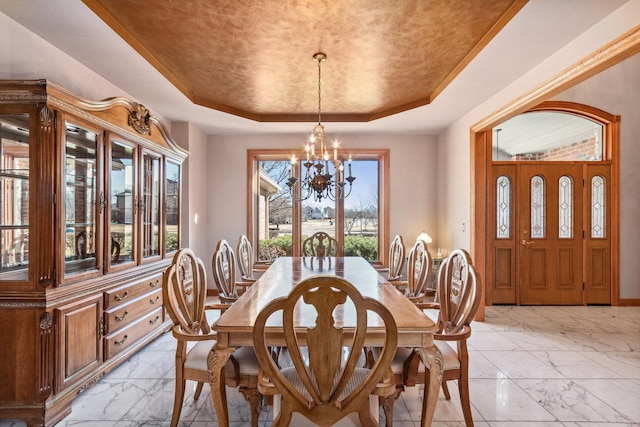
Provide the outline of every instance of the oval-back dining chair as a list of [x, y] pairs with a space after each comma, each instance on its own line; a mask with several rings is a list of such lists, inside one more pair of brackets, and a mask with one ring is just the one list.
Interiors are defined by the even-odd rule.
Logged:
[[405, 247], [402, 236], [396, 235], [392, 241], [390, 245], [389, 254], [389, 264], [387, 280], [390, 281], [394, 281], [401, 280], [405, 263]]
[[254, 261], [255, 263], [253, 248], [247, 236], [243, 234], [238, 241], [236, 252], [242, 281], [247, 282], [255, 282], [256, 278], [254, 276]]
[[390, 280], [397, 288], [404, 292], [407, 297], [414, 302], [422, 302], [428, 294], [427, 287], [429, 280], [429, 275], [432, 274], [432, 258], [425, 245], [422, 240], [417, 240], [410, 251], [407, 263], [407, 276], [406, 280]]
[[234, 251], [226, 240], [222, 238], [217, 245], [212, 260], [212, 266], [214, 281], [219, 293], [221, 303], [233, 303], [243, 291], [254, 282], [236, 281], [236, 257]]
[[[478, 309], [481, 299], [481, 284], [480, 279], [468, 253], [462, 249], [455, 249], [443, 262], [438, 273], [437, 294], [438, 303], [415, 303], [420, 309], [438, 309], [438, 322], [439, 330], [434, 336], [435, 342], [443, 357], [443, 369], [442, 388], [447, 400], [451, 398], [446, 381], [457, 380], [463, 414], [467, 427], [472, 427], [473, 423], [468, 386], [468, 374], [469, 356], [467, 346], [467, 340], [471, 334], [470, 324]], [[381, 400], [389, 427], [393, 418], [393, 403], [405, 386], [413, 386], [417, 384], [425, 384], [427, 374], [418, 354], [411, 349], [399, 347], [391, 365], [396, 379], [397, 395]], [[455, 348], [448, 344], [455, 343]]]
[[304, 240], [302, 246], [302, 252], [303, 256], [327, 257], [340, 256], [337, 240], [325, 232], [317, 232]]
[[[207, 358], [210, 350], [216, 342], [216, 335], [209, 326], [205, 313], [205, 304], [207, 288], [204, 264], [190, 249], [184, 248], [176, 252], [170, 266], [165, 272], [163, 278], [163, 299], [166, 310], [174, 324], [171, 332], [177, 341], [175, 361], [176, 381], [171, 427], [177, 426], [180, 418], [187, 380], [197, 381], [194, 400], [199, 399], [204, 383], [209, 381]], [[251, 405], [251, 422], [254, 427], [258, 425], [258, 418], [262, 397], [257, 390], [257, 376], [259, 372], [259, 365], [252, 347], [240, 347], [234, 352], [225, 368], [226, 384], [239, 389]]]
[[[262, 368], [259, 378], [259, 390], [266, 395], [274, 395], [274, 426], [301, 425], [310, 420], [314, 425], [331, 426], [354, 412], [363, 426], [378, 425], [377, 396], [395, 393], [395, 382], [389, 367], [397, 346], [397, 329], [395, 321], [389, 310], [376, 300], [362, 296], [354, 286], [344, 279], [334, 276], [314, 276], [302, 281], [293, 288], [288, 295], [274, 300], [265, 306], [257, 316], [254, 326], [254, 347]], [[379, 357], [371, 369], [356, 366], [361, 357], [366, 333], [368, 316], [380, 316], [384, 333], [384, 343]], [[283, 325], [286, 346], [291, 359], [291, 366], [283, 369], [277, 365], [267, 344], [270, 322]], [[357, 319], [355, 328], [342, 329], [342, 319], [349, 316]], [[371, 412], [370, 395], [374, 395], [374, 416]], [[343, 315], [334, 317], [335, 312]], [[303, 313], [310, 313], [306, 319]]]

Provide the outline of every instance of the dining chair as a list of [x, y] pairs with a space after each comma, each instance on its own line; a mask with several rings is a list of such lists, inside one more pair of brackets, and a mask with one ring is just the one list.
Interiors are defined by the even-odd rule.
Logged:
[[389, 266], [377, 268], [378, 273], [386, 273], [386, 277], [388, 281], [398, 281], [402, 280], [403, 272], [406, 260], [405, 259], [405, 247], [402, 236], [396, 235], [392, 241], [389, 248]]
[[302, 252], [303, 256], [330, 257], [339, 255], [339, 249], [337, 240], [325, 232], [317, 232], [304, 240], [302, 246]]
[[407, 275], [406, 280], [389, 280], [389, 282], [396, 286], [400, 290], [413, 302], [422, 302], [430, 294], [436, 292], [428, 292], [427, 286], [429, 281], [429, 275], [432, 274], [432, 257], [422, 240], [417, 240], [410, 251], [407, 263]]
[[[457, 380], [463, 414], [467, 427], [473, 426], [468, 385], [468, 374], [469, 356], [467, 346], [467, 340], [471, 334], [470, 324], [478, 309], [481, 299], [481, 286], [480, 279], [469, 254], [464, 249], [455, 249], [441, 265], [438, 275], [437, 303], [415, 303], [420, 309], [438, 309], [437, 323], [440, 330], [434, 335], [435, 342], [443, 357], [443, 368], [442, 387], [446, 400], [450, 399], [447, 381]], [[420, 360], [419, 354], [409, 348], [399, 347], [391, 365], [396, 381], [396, 395], [381, 400], [387, 422], [385, 426], [391, 426], [393, 418], [393, 403], [406, 386], [413, 386], [417, 384], [424, 384], [428, 377], [424, 365]], [[449, 343], [455, 343], [455, 347]]]
[[232, 303], [236, 301], [240, 294], [254, 282], [241, 281], [237, 283], [236, 278], [236, 265], [237, 263], [234, 251], [226, 240], [223, 239], [218, 242], [212, 258], [212, 266], [214, 282], [218, 291], [218, 296], [208, 296], [206, 305], [209, 309], [218, 309], [224, 312]]
[[[262, 368], [259, 378], [258, 387], [262, 394], [273, 396], [274, 426], [301, 425], [309, 424], [323, 426], [329, 426], [339, 422], [350, 422], [354, 425], [370, 426], [378, 424], [378, 396], [386, 396], [395, 393], [395, 382], [389, 367], [397, 346], [397, 329], [395, 321], [389, 310], [376, 300], [361, 295], [357, 288], [345, 279], [335, 276], [313, 276], [302, 281], [293, 288], [287, 296], [279, 297], [268, 304], [259, 312], [254, 325], [254, 347]], [[368, 316], [378, 316], [384, 326], [384, 343], [379, 357], [370, 369], [358, 366], [358, 361], [362, 359]], [[271, 324], [281, 324], [284, 330], [284, 339], [291, 362], [291, 366], [281, 369], [272, 356], [266, 341]], [[348, 316], [356, 320], [355, 328], [342, 329], [342, 320]], [[334, 318], [334, 312], [343, 314]]]
[[[171, 427], [177, 426], [179, 422], [187, 380], [197, 381], [193, 400], [200, 398], [204, 383], [209, 381], [207, 359], [209, 352], [216, 341], [216, 335], [208, 323], [205, 312], [205, 304], [207, 288], [204, 264], [189, 248], [182, 248], [174, 255], [172, 263], [163, 275], [163, 299], [167, 313], [173, 322], [172, 333], [177, 341], [175, 360], [176, 378], [174, 402], [171, 423]], [[251, 407], [251, 426], [256, 427], [261, 407], [262, 396], [257, 389], [257, 377], [260, 367], [252, 347], [240, 347], [232, 355], [225, 368], [226, 385], [239, 388]]]
[[247, 282], [254, 282], [258, 279], [254, 275], [254, 265], [255, 261], [252, 244], [244, 233], [239, 239], [236, 250], [237, 258], [242, 281]]

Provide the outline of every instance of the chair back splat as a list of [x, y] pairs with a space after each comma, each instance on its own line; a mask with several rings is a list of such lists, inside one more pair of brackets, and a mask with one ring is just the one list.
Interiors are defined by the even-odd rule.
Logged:
[[[377, 425], [377, 417], [373, 417], [370, 411], [370, 395], [391, 395], [395, 390], [395, 382], [389, 367], [397, 344], [396, 323], [390, 312], [378, 301], [362, 296], [352, 284], [341, 278], [333, 276], [316, 276], [304, 280], [294, 287], [288, 296], [275, 299], [258, 314], [254, 328], [254, 346], [262, 368], [259, 378], [259, 391], [281, 396], [280, 411], [274, 420], [273, 426], [288, 425], [299, 425], [297, 421], [292, 422], [294, 412], [321, 426], [331, 426], [351, 413], [357, 413], [362, 426]], [[359, 367], [366, 335], [367, 317], [370, 311], [381, 318], [385, 329], [385, 342], [378, 359], [371, 369]], [[290, 354], [292, 366], [281, 370], [273, 359], [265, 338], [271, 321], [282, 322], [285, 334], [286, 346]], [[342, 329], [342, 320], [352, 318], [356, 320], [354, 328]], [[336, 319], [334, 313], [343, 314]], [[302, 313], [314, 313], [310, 317]]]

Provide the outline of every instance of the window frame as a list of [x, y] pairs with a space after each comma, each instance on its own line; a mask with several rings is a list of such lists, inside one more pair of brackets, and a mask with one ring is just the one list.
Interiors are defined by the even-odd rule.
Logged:
[[[390, 149], [350, 149], [346, 152], [351, 156], [353, 161], [368, 160], [375, 160], [379, 162], [378, 175], [378, 260], [369, 262], [375, 267], [384, 266], [388, 262], [389, 230], [389, 191]], [[256, 242], [258, 237], [258, 223], [259, 171], [258, 167], [259, 161], [289, 161], [292, 155], [300, 156], [300, 151], [291, 149], [247, 149], [247, 235], [252, 242]], [[293, 256], [301, 256], [301, 224], [302, 216], [301, 203], [293, 203], [292, 212], [293, 217], [292, 232], [292, 248]], [[340, 245], [344, 245], [344, 203], [340, 200], [336, 205], [336, 230], [343, 230], [335, 236]], [[269, 263], [262, 261], [256, 261], [257, 267], [266, 267]], [[257, 251], [258, 245], [254, 243], [252, 247], [258, 260]], [[353, 173], [357, 178], [357, 170]], [[353, 184], [358, 186], [358, 180]]]

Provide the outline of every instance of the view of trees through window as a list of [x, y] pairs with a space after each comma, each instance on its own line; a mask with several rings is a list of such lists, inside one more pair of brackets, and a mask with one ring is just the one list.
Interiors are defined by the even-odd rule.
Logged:
[[[352, 164], [353, 174], [356, 178], [351, 193], [343, 200], [333, 201], [325, 198], [320, 202], [311, 198], [304, 200], [297, 200], [291, 197], [287, 181], [290, 172], [291, 164], [289, 160], [270, 160], [258, 160], [259, 188], [256, 229], [258, 233], [258, 261], [269, 262], [280, 256], [299, 255], [293, 253], [294, 239], [302, 241], [316, 232], [323, 231], [342, 242], [345, 256], [361, 256], [370, 261], [377, 261], [379, 257], [379, 159], [353, 159]], [[298, 204], [300, 211], [299, 220], [296, 219], [294, 204]], [[340, 217], [344, 226], [339, 230]], [[297, 176], [303, 175], [298, 172]]]

